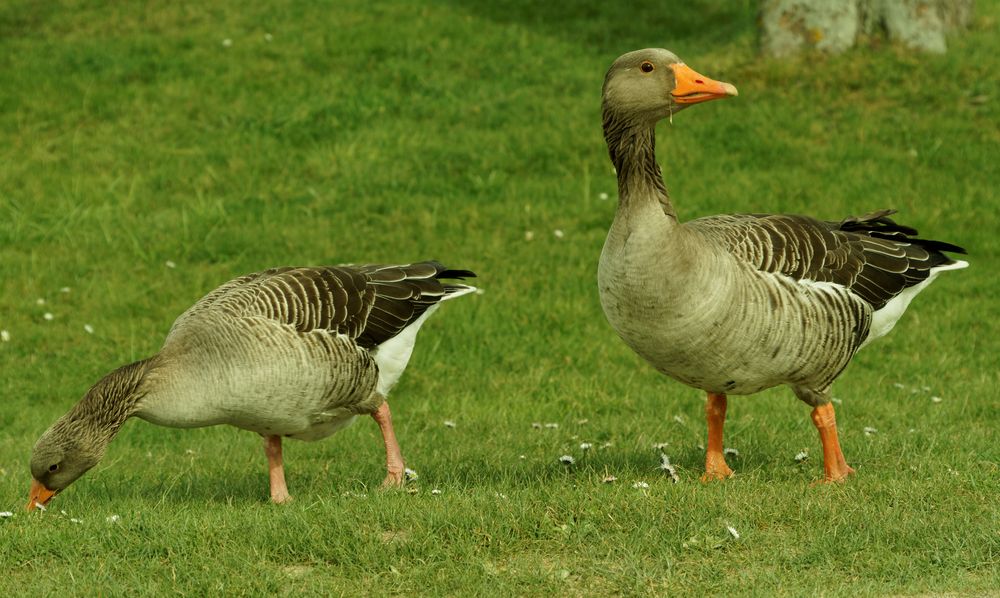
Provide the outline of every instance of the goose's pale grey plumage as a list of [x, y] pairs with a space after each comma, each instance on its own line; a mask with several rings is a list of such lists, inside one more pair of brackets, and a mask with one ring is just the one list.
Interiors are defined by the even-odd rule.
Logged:
[[826, 480], [839, 480], [852, 472], [839, 449], [829, 386], [863, 345], [889, 332], [912, 298], [942, 271], [965, 267], [967, 263], [949, 258], [944, 251], [965, 253], [962, 248], [944, 242], [920, 239], [914, 229], [894, 223], [888, 209], [836, 222], [825, 222], [807, 216], [751, 214], [712, 216], [680, 224], [667, 194], [655, 156], [654, 129], [656, 122], [694, 103], [736, 95], [735, 87], [700, 76], [665, 49], [646, 49], [621, 56], [606, 75], [603, 93], [603, 125], [610, 156], [618, 172], [619, 204], [601, 256], [598, 276], [601, 302], [609, 322], [627, 344], [661, 372], [708, 393], [707, 414], [709, 433], [705, 479], [731, 476], [722, 453], [722, 432], [727, 394], [748, 394], [781, 384], [790, 386], [797, 397], [814, 407], [813, 418], [823, 440]]
[[176, 319], [160, 351], [153, 357], [119, 368], [101, 380], [39, 439], [32, 454], [31, 469], [34, 480], [29, 508], [45, 502], [97, 463], [124, 421], [133, 416], [173, 428], [227, 424], [262, 434], [270, 465], [272, 498], [278, 503], [288, 499], [281, 460], [281, 436], [313, 441], [328, 436], [361, 414], [372, 414], [382, 429], [387, 448], [387, 485], [402, 484], [403, 462], [391, 426], [386, 396], [407, 365], [420, 326], [441, 302], [474, 291], [474, 287], [444, 280], [475, 276], [471, 271], [448, 269], [434, 261], [413, 264], [277, 268], [244, 276], [219, 286]]

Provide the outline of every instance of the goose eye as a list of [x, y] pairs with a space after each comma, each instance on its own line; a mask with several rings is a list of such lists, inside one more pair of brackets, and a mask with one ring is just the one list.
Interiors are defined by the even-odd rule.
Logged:
[[58, 471], [59, 465], [57, 464], [53, 464], [47, 469], [51, 472], [55, 472]]
[[653, 72], [654, 66], [650, 61], [643, 61], [640, 66], [640, 70], [645, 73]]

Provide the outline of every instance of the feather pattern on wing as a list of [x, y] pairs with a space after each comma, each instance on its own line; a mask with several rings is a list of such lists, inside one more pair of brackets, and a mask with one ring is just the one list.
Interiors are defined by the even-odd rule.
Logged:
[[779, 215], [745, 214], [712, 216], [688, 222], [686, 226], [724, 245], [734, 255], [762, 271], [782, 274], [800, 281], [830, 282], [846, 287], [877, 310], [904, 290], [927, 279], [932, 268], [955, 263], [944, 251], [966, 253], [963, 248], [944, 242], [917, 238], [917, 230], [896, 223], [888, 217], [895, 211], [881, 210], [859, 217], [851, 217], [838, 222], [822, 221], [801, 215]]

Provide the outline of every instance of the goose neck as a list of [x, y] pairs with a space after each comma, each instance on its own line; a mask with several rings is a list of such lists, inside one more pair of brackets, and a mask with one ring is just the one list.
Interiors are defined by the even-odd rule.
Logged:
[[654, 205], [658, 206], [669, 221], [676, 222], [676, 215], [664, 184], [660, 168], [656, 160], [655, 145], [655, 123], [634, 122], [615, 117], [611, 112], [605, 110], [604, 131], [610, 158], [616, 169], [619, 195], [619, 211], [634, 211]]
[[151, 360], [145, 359], [116, 369], [99, 380], [71, 410], [66, 417], [71, 421], [75, 421], [79, 426], [87, 428], [97, 441], [107, 443], [112, 439], [127, 419], [135, 412], [138, 402], [144, 395], [143, 382]]

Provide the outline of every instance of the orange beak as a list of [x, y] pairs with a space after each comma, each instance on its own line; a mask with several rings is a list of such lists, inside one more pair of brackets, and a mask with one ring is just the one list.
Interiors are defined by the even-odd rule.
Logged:
[[678, 104], [691, 104], [738, 95], [738, 91], [732, 84], [713, 80], [701, 75], [683, 63], [670, 65], [675, 75], [675, 89], [670, 93]]
[[56, 493], [56, 491], [51, 490], [40, 482], [33, 478], [31, 485], [28, 503], [26, 507], [27, 511], [32, 511], [39, 505], [43, 507], [47, 504]]

